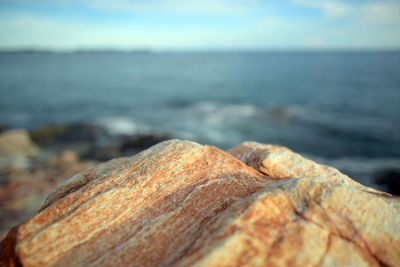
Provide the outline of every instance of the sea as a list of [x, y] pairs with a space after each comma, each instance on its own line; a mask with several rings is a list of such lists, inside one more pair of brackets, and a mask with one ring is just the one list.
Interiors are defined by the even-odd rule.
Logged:
[[334, 166], [360, 180], [382, 170], [400, 169], [400, 52], [292, 51], [240, 52], [149, 52], [80, 51], [76, 52], [26, 52], [0, 53], [0, 124], [18, 128], [31, 129], [54, 123], [90, 122], [103, 127], [113, 134], [166, 134], [173, 137], [216, 146], [223, 149], [228, 149], [244, 141], [255, 141], [263, 143], [283, 145], [316, 161]]

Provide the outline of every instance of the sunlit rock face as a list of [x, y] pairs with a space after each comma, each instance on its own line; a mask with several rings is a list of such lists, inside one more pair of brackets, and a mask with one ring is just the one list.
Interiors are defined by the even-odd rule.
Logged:
[[40, 211], [24, 223], [12, 229], [1, 244], [1, 263], [6, 266], [171, 266], [377, 266], [381, 265], [396, 266], [400, 265], [400, 200], [388, 194], [362, 186], [333, 168], [318, 165], [283, 147], [253, 143], [244, 143], [226, 153], [212, 146], [204, 146], [191, 142], [171, 140], [154, 146], [133, 157], [115, 159], [74, 176], [54, 191], [46, 200]]

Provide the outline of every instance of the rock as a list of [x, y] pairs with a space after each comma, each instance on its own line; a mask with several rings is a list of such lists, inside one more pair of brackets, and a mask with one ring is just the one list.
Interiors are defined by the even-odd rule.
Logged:
[[0, 124], [0, 134], [7, 130], [9, 130], [11, 128], [10, 125], [4, 124]]
[[53, 143], [65, 133], [68, 132], [71, 126], [67, 124], [54, 124], [42, 127], [33, 130], [29, 133], [33, 141], [41, 146], [49, 145]]
[[0, 175], [6, 175], [14, 171], [19, 171], [24, 170], [30, 167], [30, 159], [34, 157], [39, 155], [40, 151], [37, 145], [34, 144], [30, 138], [27, 132], [23, 130], [9, 130], [0, 134]]
[[35, 129], [30, 132], [32, 139], [38, 144], [45, 149], [58, 153], [66, 149], [71, 150], [78, 155], [79, 158], [84, 159], [103, 161], [118, 157], [127, 156], [131, 156], [160, 142], [169, 139], [169, 136], [161, 134], [136, 134], [128, 135], [114, 134], [110, 132], [105, 128], [94, 124], [81, 122], [83, 123], [78, 123], [54, 124]]
[[159, 144], [133, 157], [112, 160], [74, 176], [54, 191], [46, 200], [40, 211], [27, 221], [11, 230], [1, 244], [0, 260], [3, 265], [45, 266], [171, 266], [309, 266], [313, 265], [330, 266], [395, 266], [400, 264], [400, 200], [388, 194], [362, 186], [334, 169], [316, 164], [284, 148], [253, 143], [245, 143], [229, 151], [250, 166], [213, 146], [203, 146], [190, 142], [171, 140]]
[[245, 142], [228, 151], [231, 154], [248, 165], [269, 176], [284, 179], [297, 178], [320, 177], [338, 183], [342, 183], [353, 186], [361, 190], [365, 190], [381, 194], [386, 194], [374, 189], [366, 187], [356, 182], [346, 175], [331, 167], [316, 163], [308, 159], [307, 159], [285, 147], [274, 145], [269, 145], [252, 142]]
[[251, 196], [235, 204], [205, 225], [202, 233], [195, 243], [179, 262], [175, 266], [219, 266], [220, 261], [229, 266], [382, 266], [398, 266], [400, 262], [399, 211], [399, 199], [391, 199], [376, 195], [341, 184], [328, 181], [320, 176], [307, 179], [295, 179], [264, 188]]
[[62, 168], [68, 168], [78, 163], [79, 161], [79, 159], [77, 155], [73, 151], [67, 150], [63, 150], [59, 156], [53, 156], [49, 161], [49, 165], [54, 166], [58, 166]]
[[39, 153], [39, 149], [36, 144], [34, 144], [30, 138], [28, 133], [24, 130], [9, 130], [4, 132], [0, 136], [0, 153], [10, 155], [14, 154], [18, 154], [29, 157], [35, 156]]
[[58, 155], [54, 155], [45, 162], [35, 162], [31, 169], [20, 172], [12, 172], [7, 177], [7, 182], [0, 185], [0, 239], [2, 239], [9, 230], [17, 224], [27, 219], [36, 213], [43, 204], [44, 198], [56, 187], [67, 180], [71, 176], [95, 165], [95, 162], [83, 161], [78, 161], [77, 155], [70, 151], [63, 151]]
[[59, 153], [63, 150], [67, 149], [71, 150], [81, 158], [86, 158], [91, 152], [95, 146], [98, 138], [106, 133], [101, 128], [88, 123], [67, 123], [65, 124], [52, 124], [30, 131], [31, 139], [45, 149]]

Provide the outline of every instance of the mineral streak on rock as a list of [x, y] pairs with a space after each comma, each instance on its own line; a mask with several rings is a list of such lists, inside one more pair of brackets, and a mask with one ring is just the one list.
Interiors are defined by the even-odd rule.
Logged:
[[183, 141], [171, 140], [159, 144], [133, 157], [113, 160], [74, 176], [50, 195], [39, 212], [29, 220], [11, 230], [1, 245], [1, 263], [6, 266], [22, 265], [27, 266], [171, 266], [381, 266], [400, 266], [400, 200], [388, 194], [364, 187], [336, 170], [311, 162], [284, 148], [254, 143], [245, 143], [229, 151], [236, 158], [216, 148]]

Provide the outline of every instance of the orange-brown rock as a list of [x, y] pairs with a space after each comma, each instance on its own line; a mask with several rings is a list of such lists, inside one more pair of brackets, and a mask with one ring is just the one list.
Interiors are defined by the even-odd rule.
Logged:
[[79, 161], [75, 154], [70, 151], [64, 151], [58, 155], [54, 155], [44, 162], [35, 163], [34, 167], [27, 170], [19, 171], [15, 171], [8, 174], [6, 183], [0, 183], [0, 240], [4, 238], [6, 234], [12, 227], [34, 215], [43, 204], [44, 198], [59, 185], [64, 182], [73, 175], [91, 167], [95, 166], [95, 162], [85, 161]]
[[[3, 265], [12, 266], [21, 264], [25, 266], [170, 266], [343, 266], [395, 266], [400, 264], [400, 203], [398, 198], [364, 187], [338, 172], [307, 161], [289, 150], [286, 159], [270, 147], [254, 143], [245, 143], [229, 152], [243, 160], [248, 166], [229, 154], [211, 146], [202, 146], [195, 143], [172, 140], [157, 145], [133, 157], [113, 160], [74, 176], [49, 196], [40, 212], [24, 223], [11, 230], [1, 245], [1, 261]], [[279, 158], [280, 164], [272, 159]]]

